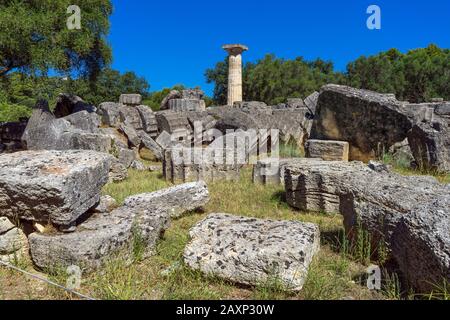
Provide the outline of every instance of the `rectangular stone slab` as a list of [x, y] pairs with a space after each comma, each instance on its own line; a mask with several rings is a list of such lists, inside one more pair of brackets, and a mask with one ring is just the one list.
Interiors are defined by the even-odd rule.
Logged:
[[92, 151], [27, 151], [4, 155], [0, 156], [0, 215], [12, 218], [19, 218], [31, 221], [49, 222], [59, 226], [69, 226], [98, 202], [100, 198], [101, 189], [108, 181], [109, 170], [111, 163], [111, 156], [105, 153], [100, 153]]
[[341, 141], [321, 140], [314, 140], [312, 139], [307, 141], [305, 146], [306, 156], [309, 158], [320, 158], [326, 161], [349, 161], [349, 143]]
[[424, 293], [430, 292], [444, 280], [450, 281], [450, 186], [441, 184], [432, 176], [403, 176], [372, 164], [368, 166], [358, 162], [311, 162], [293, 164], [286, 168], [286, 200], [292, 206], [300, 209], [342, 214], [347, 234], [351, 236], [361, 228], [369, 233], [373, 248], [378, 248], [383, 243], [390, 258], [395, 260], [406, 281], [419, 292]]
[[320, 239], [320, 233], [317, 225], [295, 221], [277, 221], [235, 216], [221, 213], [210, 215], [191, 229], [190, 234], [192, 239], [185, 249], [183, 257], [186, 264], [193, 269], [234, 282], [246, 285], [260, 285], [277, 278], [287, 290], [300, 291], [306, 279], [309, 266], [319, 249]]

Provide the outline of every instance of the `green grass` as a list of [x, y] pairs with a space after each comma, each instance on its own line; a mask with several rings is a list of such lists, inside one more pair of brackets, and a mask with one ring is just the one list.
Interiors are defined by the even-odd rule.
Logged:
[[420, 167], [416, 169], [411, 168], [409, 161], [405, 158], [395, 158], [391, 153], [385, 153], [382, 157], [381, 161], [384, 163], [392, 166], [394, 171], [401, 175], [410, 176], [432, 176], [436, 178], [440, 183], [446, 184], [450, 184], [450, 173], [444, 173], [433, 170]]
[[[195, 300], [220, 299], [306, 299], [310, 300], [323, 299], [400, 299], [400, 290], [397, 279], [393, 274], [388, 278], [382, 292], [368, 290], [363, 280], [374, 250], [370, 246], [368, 238], [361, 234], [361, 240], [349, 242], [345, 236], [342, 216], [301, 212], [290, 208], [284, 200], [284, 187], [275, 185], [256, 185], [252, 183], [251, 168], [245, 168], [239, 182], [223, 181], [208, 184], [211, 199], [202, 212], [192, 212], [172, 221], [171, 225], [157, 245], [154, 256], [143, 260], [143, 250], [139, 235], [135, 235], [133, 243], [133, 257], [132, 262], [120, 255], [111, 258], [102, 269], [93, 274], [84, 276], [80, 292], [101, 299], [121, 300], [134, 299], [191, 299]], [[316, 223], [321, 231], [321, 248], [311, 265], [303, 290], [298, 293], [286, 293], [275, 277], [254, 287], [245, 287], [191, 270], [184, 265], [182, 257], [184, 249], [189, 240], [189, 230], [197, 223], [209, 214], [220, 212], [260, 218], [283, 219]], [[21, 275], [0, 269], [0, 298], [39, 299], [76, 299], [74, 297], [36, 282], [26, 285], [28, 280]], [[161, 173], [139, 172], [131, 170], [128, 178], [125, 182], [109, 184], [104, 188], [103, 192], [112, 196], [121, 204], [127, 196], [136, 194], [155, 191], [172, 185], [162, 179]], [[441, 285], [433, 294], [432, 298], [448, 297], [447, 287]], [[67, 274], [52, 275], [52, 279], [62, 284], [67, 280]], [[35, 289], [44, 286], [42, 290]], [[27, 289], [17, 290], [18, 287]]]
[[[274, 185], [270, 186], [252, 184], [251, 169], [247, 168], [243, 172], [240, 183], [223, 181], [211, 183], [208, 186], [212, 198], [202, 213], [193, 213], [185, 215], [181, 219], [174, 220], [157, 247], [155, 256], [126, 266], [119, 260], [115, 259], [108, 263], [101, 273], [94, 276], [87, 282], [93, 284], [85, 288], [98, 298], [107, 299], [256, 299], [340, 299], [347, 297], [369, 299], [379, 297], [379, 295], [354, 282], [354, 278], [365, 271], [365, 266], [331, 249], [324, 239], [324, 246], [313, 263], [303, 290], [297, 294], [287, 293], [274, 278], [255, 287], [243, 287], [218, 278], [203, 275], [186, 267], [183, 263], [182, 256], [184, 249], [189, 240], [189, 229], [210, 213], [219, 212], [262, 218], [294, 220], [317, 223], [325, 235], [342, 232], [342, 217], [338, 215], [303, 213], [290, 208], [283, 199], [283, 187]], [[107, 185], [103, 191], [121, 202], [129, 195], [157, 190], [171, 185], [162, 180], [159, 173], [145, 173], [131, 171], [129, 179], [121, 183]]]

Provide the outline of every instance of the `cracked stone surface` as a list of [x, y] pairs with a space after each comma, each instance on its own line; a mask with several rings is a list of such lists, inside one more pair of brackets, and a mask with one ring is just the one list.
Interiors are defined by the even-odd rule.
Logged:
[[108, 175], [111, 163], [111, 155], [90, 151], [75, 151], [27, 151], [4, 155], [0, 156], [0, 211], [2, 215], [14, 219], [18, 217], [25, 220], [46, 223], [50, 222], [58, 226], [69, 226], [99, 201], [102, 187], [108, 182]]
[[185, 249], [183, 257], [185, 262], [188, 266], [205, 274], [215, 276], [238, 283], [248, 285], [257, 285], [277, 278], [288, 290], [297, 291], [301, 290], [306, 279], [309, 266], [314, 256], [318, 252], [320, 243], [320, 234], [318, 226], [310, 223], [303, 223], [295, 221], [275, 221], [235, 216], [222, 213], [215, 213], [210, 215], [191, 229], [190, 234], [192, 239]]

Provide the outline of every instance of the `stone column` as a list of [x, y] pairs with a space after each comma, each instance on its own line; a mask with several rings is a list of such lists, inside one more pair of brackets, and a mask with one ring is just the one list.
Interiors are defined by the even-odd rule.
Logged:
[[228, 88], [228, 98], [227, 105], [233, 106], [234, 102], [239, 102], [243, 101], [242, 76], [242, 53], [248, 50], [248, 47], [238, 44], [234, 44], [230, 45], [224, 45], [223, 48], [225, 50], [229, 53], [229, 65]]

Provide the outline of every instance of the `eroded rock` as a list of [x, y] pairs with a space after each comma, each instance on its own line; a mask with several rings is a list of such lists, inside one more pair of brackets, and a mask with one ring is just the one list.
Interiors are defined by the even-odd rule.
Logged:
[[126, 207], [134, 208], [139, 207], [148, 208], [152, 208], [153, 212], [165, 213], [174, 218], [181, 216], [185, 212], [192, 211], [202, 207], [208, 203], [209, 199], [209, 192], [205, 183], [201, 181], [200, 182], [188, 183], [176, 186], [156, 192], [132, 196], [126, 199], [124, 203]]
[[108, 181], [108, 174], [111, 163], [111, 157], [107, 154], [90, 151], [26, 151], [0, 156], [0, 211], [3, 216], [47, 223], [51, 222], [59, 226], [69, 226], [99, 201], [101, 189]]
[[191, 229], [190, 234], [192, 239], [185, 249], [183, 256], [185, 262], [188, 266], [205, 274], [215, 276], [238, 283], [248, 285], [256, 285], [263, 284], [271, 280], [278, 279], [287, 290], [300, 291], [306, 279], [309, 266], [315, 254], [319, 251], [320, 239], [319, 228], [314, 224], [291, 221], [276, 221], [242, 217], [219, 213], [210, 215]]

